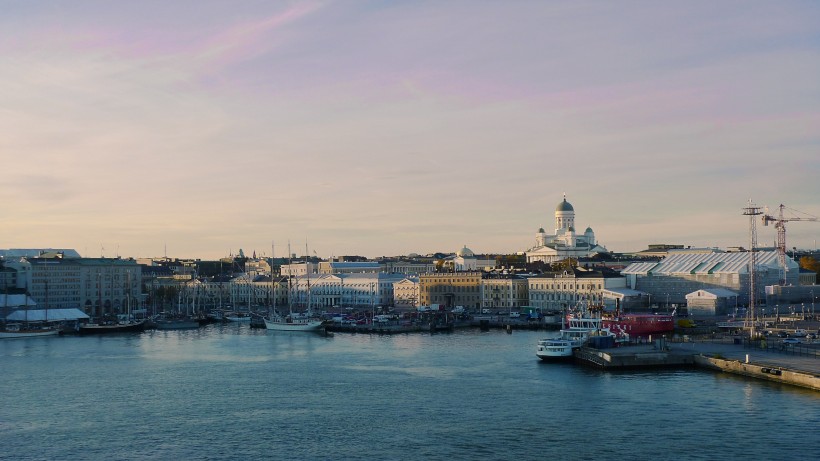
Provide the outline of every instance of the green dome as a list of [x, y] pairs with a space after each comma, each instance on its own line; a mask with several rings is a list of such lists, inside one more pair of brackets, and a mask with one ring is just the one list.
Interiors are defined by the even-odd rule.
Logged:
[[561, 203], [560, 202], [556, 208], [557, 213], [558, 212], [574, 212], [574, 208], [573, 207], [570, 203], [566, 201], [565, 197], [564, 199]]

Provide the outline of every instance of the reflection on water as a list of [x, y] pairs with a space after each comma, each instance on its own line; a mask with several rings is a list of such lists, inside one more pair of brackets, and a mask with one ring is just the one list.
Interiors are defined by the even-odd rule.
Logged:
[[4, 374], [0, 418], [0, 439], [6, 459], [476, 459], [539, 459], [549, 455], [570, 459], [668, 459], [673, 451], [677, 459], [747, 458], [753, 442], [755, 457], [776, 457], [785, 449], [805, 453], [817, 447], [804, 430], [819, 424], [818, 393], [699, 370], [673, 370], [612, 373], [565, 364], [545, 364], [535, 358], [534, 345], [543, 333], [466, 331], [447, 334], [364, 335], [338, 333], [334, 336], [255, 330], [243, 325], [212, 325], [197, 330], [157, 331], [122, 336], [42, 338], [0, 342], [0, 363]]

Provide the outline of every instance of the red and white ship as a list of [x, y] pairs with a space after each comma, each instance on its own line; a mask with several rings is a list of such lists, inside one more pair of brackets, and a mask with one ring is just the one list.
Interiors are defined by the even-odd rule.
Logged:
[[591, 306], [587, 309], [592, 312], [599, 311], [602, 319], [602, 326], [616, 335], [620, 337], [647, 337], [651, 335], [659, 335], [673, 332], [675, 325], [675, 313], [669, 314], [631, 313], [623, 313], [616, 309], [615, 312], [605, 312], [602, 306]]

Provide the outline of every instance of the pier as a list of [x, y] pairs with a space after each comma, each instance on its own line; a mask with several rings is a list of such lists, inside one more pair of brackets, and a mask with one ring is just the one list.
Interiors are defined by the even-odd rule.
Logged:
[[608, 370], [644, 368], [675, 367], [697, 367], [792, 385], [820, 391], [820, 351], [819, 344], [806, 345], [799, 349], [792, 348], [784, 349], [762, 346], [760, 342], [728, 341], [724, 338], [697, 341], [671, 342], [661, 339], [648, 344], [602, 349], [584, 347], [575, 352], [576, 363]]

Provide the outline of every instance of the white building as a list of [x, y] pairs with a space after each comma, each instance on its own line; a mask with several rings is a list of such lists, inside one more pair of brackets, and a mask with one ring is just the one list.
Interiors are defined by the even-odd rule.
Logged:
[[394, 283], [394, 305], [398, 308], [404, 308], [415, 309], [419, 304], [419, 277], [406, 277], [401, 280]]
[[455, 255], [446, 259], [444, 263], [445, 267], [449, 268], [456, 272], [469, 271], [476, 271], [495, 268], [496, 259], [479, 259], [472, 250], [465, 246], [462, 249], [458, 250]]
[[573, 206], [568, 202], [565, 195], [563, 201], [558, 204], [555, 211], [555, 234], [549, 234], [541, 227], [536, 234], [535, 245], [526, 251], [527, 262], [539, 262], [550, 263], [569, 258], [591, 257], [597, 254], [607, 252], [606, 248], [598, 244], [593, 230], [588, 226], [582, 235], [577, 233], [575, 227], [575, 214]]
[[293, 282], [292, 302], [301, 307], [307, 307], [309, 301], [312, 309], [326, 309], [334, 306], [351, 307], [365, 307], [392, 306], [394, 302], [394, 284], [406, 277], [401, 274], [373, 273], [353, 273], [351, 274], [326, 274], [298, 277]]
[[603, 272], [577, 268], [560, 273], [552, 273], [528, 278], [529, 304], [534, 307], [547, 311], [557, 311], [572, 307], [581, 302], [593, 305], [604, 305], [605, 292], [609, 290], [626, 287], [626, 279], [613, 272]]

